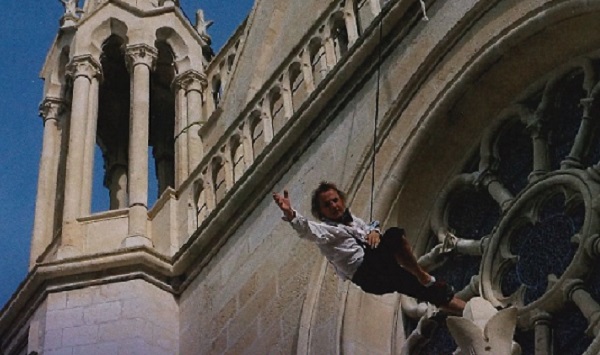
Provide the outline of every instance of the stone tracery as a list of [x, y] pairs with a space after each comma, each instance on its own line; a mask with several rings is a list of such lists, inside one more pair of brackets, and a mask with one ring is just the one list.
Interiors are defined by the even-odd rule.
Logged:
[[[438, 245], [422, 258], [421, 262], [433, 268], [445, 265], [434, 272], [447, 279], [465, 294], [472, 288], [471, 277], [480, 281], [479, 293], [497, 307], [517, 306], [519, 310], [518, 332], [514, 339], [522, 344], [523, 354], [539, 353], [550, 346], [562, 354], [596, 353], [598, 341], [592, 341], [597, 334], [598, 280], [593, 277], [597, 261], [594, 245], [599, 229], [598, 200], [600, 181], [597, 177], [600, 146], [596, 123], [597, 117], [597, 73], [600, 69], [595, 58], [577, 61], [557, 71], [520, 98], [498, 120], [499, 124], [490, 128], [481, 143], [478, 158], [450, 182], [439, 200], [431, 223]], [[428, 345], [428, 351], [452, 351], [455, 346], [446, 334]]]

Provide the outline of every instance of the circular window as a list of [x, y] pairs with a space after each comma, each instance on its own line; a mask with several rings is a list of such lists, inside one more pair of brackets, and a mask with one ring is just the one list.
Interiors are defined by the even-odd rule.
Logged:
[[[516, 306], [519, 310], [519, 323], [515, 340], [520, 343], [524, 354], [536, 354], [534, 332], [542, 313], [544, 317], [543, 327], [550, 327], [554, 352], [562, 354], [582, 354], [590, 345], [594, 335], [589, 329], [590, 312], [600, 312], [600, 306], [589, 301], [600, 302], [600, 279], [597, 259], [598, 249], [600, 186], [600, 168], [596, 165], [600, 159], [599, 101], [596, 76], [600, 69], [595, 60], [585, 60], [550, 75], [542, 82], [536, 84], [502, 113], [484, 135], [475, 158], [446, 187], [432, 218], [434, 248], [446, 261], [432, 273], [447, 279], [463, 294], [479, 294], [498, 307]], [[442, 334], [428, 344], [425, 353], [447, 353], [455, 350], [455, 344]], [[572, 295], [574, 283], [585, 295], [588, 304], [583, 308]]]

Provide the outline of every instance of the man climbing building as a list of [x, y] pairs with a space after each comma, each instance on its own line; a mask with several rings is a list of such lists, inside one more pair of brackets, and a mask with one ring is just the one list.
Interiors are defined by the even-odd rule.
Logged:
[[461, 315], [465, 305], [464, 301], [455, 297], [453, 289], [442, 280], [437, 280], [420, 267], [405, 236], [404, 229], [392, 227], [382, 234], [375, 224], [369, 225], [362, 220], [352, 215], [345, 205], [345, 194], [337, 188], [335, 184], [322, 181], [313, 192], [311, 202], [311, 213], [322, 222], [310, 221], [293, 209], [288, 192], [273, 193], [273, 198], [284, 215], [283, 219], [288, 221], [301, 238], [310, 240], [318, 246], [322, 254], [331, 262], [340, 278], [344, 280], [350, 280], [366, 292], [379, 295], [387, 293], [397, 292], [435, 304], [443, 311], [452, 314]]

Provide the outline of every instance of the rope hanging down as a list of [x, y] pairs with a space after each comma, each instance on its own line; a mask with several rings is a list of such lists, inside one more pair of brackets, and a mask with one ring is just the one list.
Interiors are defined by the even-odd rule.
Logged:
[[[374, 199], [375, 179], [375, 167], [377, 151], [377, 131], [379, 116], [380, 81], [381, 74], [382, 54], [383, 21], [383, 17], [380, 17], [378, 26], [379, 25], [377, 62], [376, 67], [377, 67], [376, 84], [375, 107], [375, 113], [373, 131], [372, 161], [371, 164], [371, 179], [370, 202], [370, 209], [369, 220], [373, 220]], [[420, 3], [424, 21], [429, 21], [426, 11], [426, 5], [424, 0], [419, 0]]]
[[375, 177], [375, 168], [377, 149], [377, 131], [379, 115], [379, 108], [380, 86], [381, 67], [382, 51], [382, 36], [383, 32], [382, 27], [382, 18], [380, 18], [379, 23], [378, 53], [377, 66], [376, 84], [375, 105], [375, 113], [373, 131], [372, 159], [371, 166], [371, 179], [370, 212], [369, 218], [372, 222], [373, 218], [374, 199]]

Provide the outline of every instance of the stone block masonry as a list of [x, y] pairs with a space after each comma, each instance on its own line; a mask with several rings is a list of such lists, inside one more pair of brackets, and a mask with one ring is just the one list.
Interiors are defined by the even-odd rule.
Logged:
[[157, 354], [177, 354], [179, 350], [179, 336], [178, 307], [174, 296], [142, 280], [133, 280], [123, 282], [106, 284], [50, 294], [47, 299], [47, 310], [42, 347], [45, 354]]

